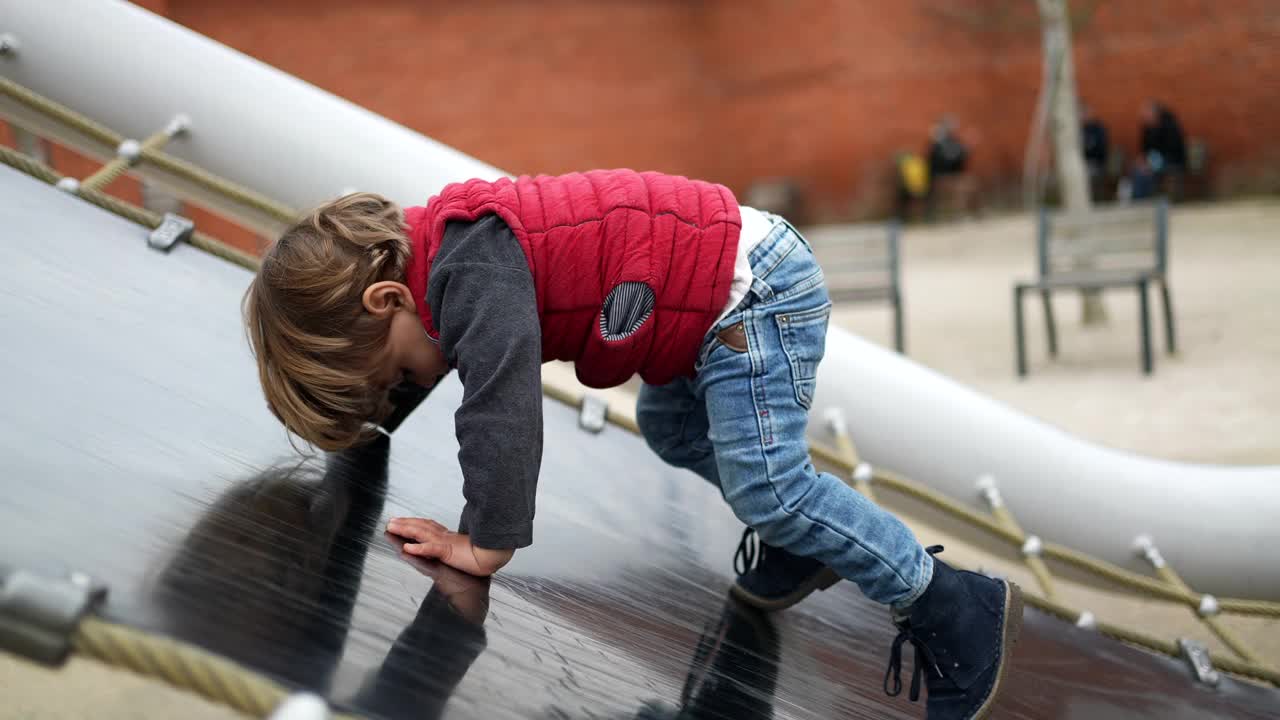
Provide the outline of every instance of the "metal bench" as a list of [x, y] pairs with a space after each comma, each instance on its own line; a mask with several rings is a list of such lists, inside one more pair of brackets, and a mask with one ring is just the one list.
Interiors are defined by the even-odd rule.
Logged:
[[1101, 290], [1129, 287], [1136, 288], [1139, 298], [1140, 344], [1143, 373], [1150, 374], [1153, 368], [1148, 287], [1155, 282], [1161, 289], [1168, 353], [1176, 353], [1176, 339], [1168, 276], [1168, 201], [1161, 199], [1151, 203], [1100, 209], [1078, 214], [1052, 213], [1042, 209], [1039, 222], [1037, 248], [1039, 277], [1035, 280], [1015, 283], [1013, 295], [1017, 372], [1020, 377], [1027, 374], [1023, 298], [1027, 291], [1037, 291], [1041, 296], [1045, 317], [1049, 354], [1056, 357], [1058, 349], [1056, 326], [1049, 296], [1056, 290]]
[[905, 345], [900, 274], [900, 254], [899, 245], [900, 225], [896, 220], [883, 224], [841, 225], [807, 230], [805, 234], [823, 270], [832, 302], [866, 302], [887, 301], [893, 306], [893, 326], [894, 348], [903, 354]]

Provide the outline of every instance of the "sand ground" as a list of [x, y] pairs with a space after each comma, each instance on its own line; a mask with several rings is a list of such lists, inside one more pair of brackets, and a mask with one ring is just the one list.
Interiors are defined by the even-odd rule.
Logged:
[[[1037, 307], [1028, 301], [1031, 377], [1021, 381], [1013, 374], [1011, 282], [1030, 275], [1034, 264], [1033, 223], [1029, 217], [1008, 217], [908, 230], [904, 237], [904, 277], [909, 353], [913, 358], [1028, 413], [1096, 442], [1168, 459], [1242, 464], [1280, 463], [1280, 207], [1278, 201], [1246, 201], [1175, 209], [1172, 220], [1172, 278], [1181, 352], [1175, 357], [1158, 354], [1156, 374], [1144, 378], [1139, 371], [1135, 296], [1130, 291], [1107, 294], [1108, 323], [1092, 328], [1079, 323], [1079, 299], [1064, 293], [1055, 300], [1062, 354], [1052, 362], [1045, 355], [1043, 322]], [[150, 682], [85, 661], [75, 661], [56, 673], [0, 655], [0, 687], [5, 689], [0, 718], [59, 720], [66, 718], [229, 718], [235, 714]], [[1132, 599], [1116, 592], [1067, 583], [1060, 588], [1066, 601], [1111, 621], [1132, 625], [1166, 637], [1191, 636], [1223, 649], [1184, 607]], [[1270, 664], [1280, 667], [1280, 621], [1230, 618], [1226, 621]], [[1033, 588], [1035, 582], [1016, 559], [996, 556], [956, 539], [947, 539], [948, 557], [964, 564], [1001, 570]], [[835, 323], [889, 345], [889, 313], [881, 306], [837, 307]], [[904, 511], [922, 537], [944, 534], [930, 517], [891, 497], [886, 504]]]
[[[1153, 377], [1140, 374], [1136, 292], [1114, 291], [1104, 295], [1109, 320], [1104, 326], [1082, 326], [1079, 296], [1062, 292], [1053, 299], [1059, 330], [1060, 356], [1053, 361], [1047, 357], [1044, 324], [1038, 301], [1026, 300], [1030, 376], [1020, 381], [1014, 374], [1011, 285], [1016, 280], [1034, 275], [1034, 227], [1030, 217], [1013, 217], [906, 231], [902, 242], [908, 353], [912, 358], [1019, 409], [1096, 442], [1169, 459], [1243, 464], [1280, 463], [1280, 288], [1280, 202], [1258, 201], [1176, 208], [1171, 217], [1171, 280], [1180, 352], [1172, 358], [1159, 351]], [[882, 306], [838, 307], [833, 322], [878, 342], [890, 345], [889, 314]], [[1155, 323], [1155, 340], [1162, 351], [1164, 338], [1162, 323]], [[1159, 319], [1153, 293], [1153, 323]]]

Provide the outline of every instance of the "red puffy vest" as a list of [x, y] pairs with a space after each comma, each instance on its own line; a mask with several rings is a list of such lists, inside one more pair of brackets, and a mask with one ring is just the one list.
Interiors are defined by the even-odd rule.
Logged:
[[[424, 327], [433, 338], [439, 337], [424, 297], [430, 270], [448, 221], [471, 221], [489, 214], [498, 214], [518, 238], [532, 271], [541, 326], [543, 359], [575, 361], [577, 376], [587, 387], [617, 386], [637, 373], [649, 384], [665, 384], [680, 376], [691, 376], [703, 338], [728, 301], [741, 222], [739, 208], [733, 194], [723, 186], [675, 176], [626, 169], [489, 181], [474, 180], [447, 186], [425, 206], [405, 209], [413, 248], [406, 281], [415, 298]], [[614, 288], [628, 282], [644, 282], [654, 293], [655, 310], [636, 331], [618, 340], [606, 340], [600, 319], [604, 302]]]

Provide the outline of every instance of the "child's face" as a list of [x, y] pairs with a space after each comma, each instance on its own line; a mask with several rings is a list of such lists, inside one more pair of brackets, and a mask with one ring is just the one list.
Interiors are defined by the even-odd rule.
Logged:
[[[374, 382], [380, 387], [389, 388], [405, 381], [427, 388], [433, 386], [449, 369], [443, 355], [436, 344], [429, 339], [421, 323], [409, 289], [400, 283], [385, 282], [371, 287], [365, 296], [366, 309], [371, 313], [388, 317], [390, 324], [386, 346], [380, 355], [374, 375]], [[388, 286], [380, 290], [377, 286]]]

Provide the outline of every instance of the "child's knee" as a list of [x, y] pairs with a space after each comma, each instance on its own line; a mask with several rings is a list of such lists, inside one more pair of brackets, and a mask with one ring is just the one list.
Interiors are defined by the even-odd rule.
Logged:
[[707, 433], [706, 416], [688, 398], [673, 397], [658, 391], [648, 392], [642, 391], [637, 401], [636, 416], [638, 428], [650, 449], [667, 463], [678, 467], [687, 468], [704, 462], [713, 452]]
[[735, 516], [746, 525], [756, 529], [763, 539], [768, 541], [768, 537], [779, 531], [783, 531], [794, 522], [790, 517], [792, 513], [772, 489], [765, 483], [746, 485], [739, 484], [725, 492], [725, 498]]
[[646, 437], [646, 441], [652, 451], [666, 463], [675, 467], [686, 469], [697, 469], [713, 455], [708, 441], [691, 441], [678, 433], [670, 434], [663, 433], [654, 438]]
[[670, 412], [651, 405], [647, 406], [642, 400], [637, 403], [636, 414], [636, 421], [640, 434], [650, 448], [657, 454], [665, 459], [664, 453], [669, 452], [672, 447], [679, 444], [679, 427]]
[[636, 417], [638, 428], [648, 447], [661, 459], [668, 464], [677, 467], [687, 467], [694, 458], [684, 439], [681, 424], [669, 413], [655, 412], [645, 413], [638, 406]]
[[823, 485], [826, 480], [807, 461], [781, 472], [767, 473], [762, 466], [758, 475], [737, 483], [736, 487], [726, 492], [726, 498], [737, 517], [746, 524], [756, 529], [764, 541], [783, 545], [795, 536], [804, 533], [811, 522], [804, 508], [815, 503], [821, 503], [829, 493]]
[[743, 524], [755, 529], [761, 541], [776, 547], [786, 547], [792, 545], [807, 534], [811, 522], [804, 516], [787, 509], [780, 502], [766, 503], [754, 502], [741, 507], [737, 505], [732, 506], [734, 513]]

